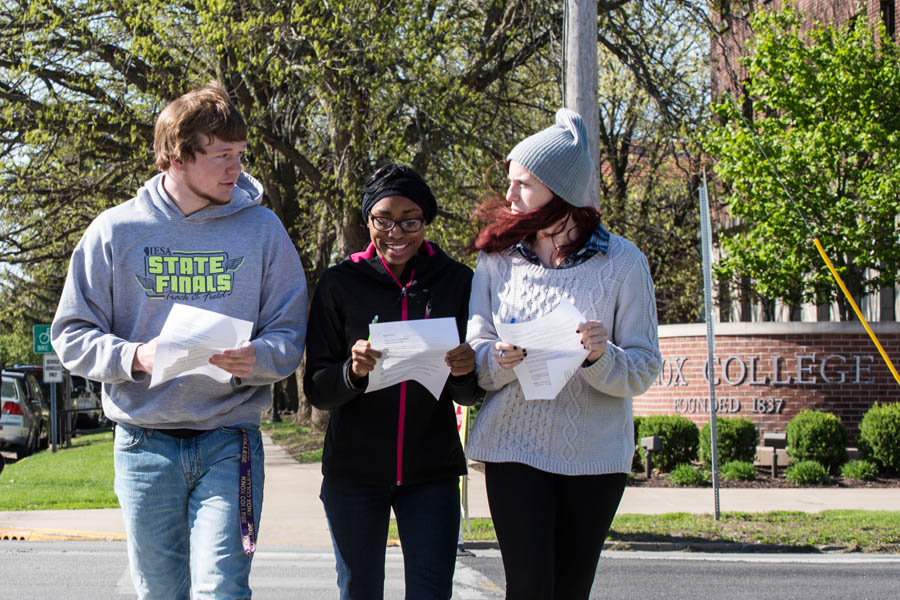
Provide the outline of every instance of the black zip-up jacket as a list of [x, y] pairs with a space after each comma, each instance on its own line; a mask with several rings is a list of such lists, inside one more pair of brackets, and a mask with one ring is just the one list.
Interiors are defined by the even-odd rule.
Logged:
[[451, 478], [467, 473], [465, 457], [459, 438], [453, 402], [463, 405], [473, 405], [481, 393], [474, 372], [462, 377], [450, 377], [438, 400], [423, 386], [412, 380], [370, 393], [365, 392], [368, 376], [353, 383], [349, 377], [351, 349], [354, 343], [369, 336], [369, 325], [377, 315], [379, 322], [432, 318], [451, 317], [456, 319], [460, 341], [465, 339], [472, 272], [467, 266], [453, 260], [435, 245], [425, 242], [422, 251], [410, 260], [398, 281], [388, 272], [372, 246], [326, 270], [316, 286], [308, 321], [304, 391], [311, 404], [321, 409], [332, 409], [323, 454], [323, 475], [362, 483], [385, 484], [415, 484]]

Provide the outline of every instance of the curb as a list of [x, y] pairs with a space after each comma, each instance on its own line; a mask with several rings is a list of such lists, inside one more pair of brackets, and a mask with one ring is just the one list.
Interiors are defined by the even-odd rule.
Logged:
[[[747, 554], [758, 553], [825, 554], [842, 554], [860, 552], [857, 545], [846, 546], [831, 545], [827, 546], [816, 546], [806, 545], [802, 546], [775, 544], [750, 544], [734, 542], [663, 542], [641, 541], [625, 541], [609, 540], [604, 543], [603, 550], [620, 551], [694, 552], [711, 553], [743, 553]], [[476, 541], [465, 541], [460, 545], [460, 550], [499, 550], [499, 543], [495, 540], [478, 540]], [[388, 547], [400, 547], [400, 542], [396, 539], [388, 539]]]
[[[733, 542], [663, 542], [641, 541], [606, 541], [603, 550], [626, 551], [692, 552], [715, 553], [795, 553], [816, 554], [825, 553], [825, 550], [812, 546], [801, 546], [770, 544], [749, 544]], [[839, 548], [834, 548], [828, 551], [835, 552]]]
[[[603, 550], [624, 551], [691, 552], [714, 553], [769, 553], [842, 554], [858, 552], [858, 546], [801, 546], [770, 544], [748, 544], [732, 542], [663, 542], [641, 541], [619, 541], [611, 540], [604, 543]], [[122, 542], [128, 540], [125, 534], [115, 533], [44, 529], [0, 528], [0, 541], [91, 541]], [[495, 540], [464, 541], [460, 546], [460, 551], [473, 550], [499, 550], [499, 543]], [[400, 547], [400, 540], [391, 538], [387, 542], [387, 547]]]
[[0, 528], [0, 541], [101, 541], [116, 542], [127, 541], [127, 535], [118, 533], [60, 530], [46, 529]]

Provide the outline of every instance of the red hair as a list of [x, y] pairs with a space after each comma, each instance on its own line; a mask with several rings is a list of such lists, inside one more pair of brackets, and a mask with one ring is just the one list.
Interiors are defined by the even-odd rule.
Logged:
[[475, 211], [473, 217], [483, 225], [467, 249], [473, 251], [497, 252], [508, 248], [524, 240], [534, 243], [538, 232], [549, 229], [552, 235], [563, 232], [567, 222], [573, 222], [576, 234], [574, 239], [556, 249], [557, 257], [563, 259], [583, 247], [601, 221], [601, 213], [594, 207], [575, 207], [556, 195], [545, 205], [527, 213], [517, 213], [512, 211], [508, 202], [495, 192], [483, 202]]

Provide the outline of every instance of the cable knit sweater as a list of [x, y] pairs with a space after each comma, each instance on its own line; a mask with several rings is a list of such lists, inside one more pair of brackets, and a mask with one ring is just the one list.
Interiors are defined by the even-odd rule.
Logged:
[[[646, 258], [630, 241], [612, 234], [607, 254], [599, 253], [580, 265], [564, 269], [549, 269], [529, 263], [519, 253], [480, 253], [472, 285], [467, 340], [475, 351], [479, 385], [489, 392], [480, 410], [467, 445], [467, 455], [472, 459], [487, 462], [520, 462], [548, 472], [567, 475], [579, 475], [630, 472], [634, 445], [632, 397], [646, 391], [660, 370], [661, 358], [658, 346], [656, 310], [653, 287]], [[590, 320], [601, 320], [609, 331], [609, 344], [604, 354], [590, 366], [580, 368], [554, 400], [526, 400], [513, 370], [500, 367], [491, 349], [498, 338], [494, 323], [521, 322], [536, 319], [551, 311], [563, 299], [569, 300]]]

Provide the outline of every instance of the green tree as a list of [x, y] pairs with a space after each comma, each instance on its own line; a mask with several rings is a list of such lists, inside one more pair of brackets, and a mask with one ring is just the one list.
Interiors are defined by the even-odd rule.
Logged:
[[[702, 274], [696, 237], [699, 230], [697, 191], [701, 149], [693, 138], [710, 112], [706, 83], [708, 76], [708, 39], [706, 23], [680, 2], [669, 0], [648, 0], [641, 3], [630, 3], [601, 16], [598, 94], [601, 174], [600, 179], [601, 209], [610, 228], [635, 242], [647, 256], [655, 286], [659, 323], [696, 322], [702, 304]], [[627, 43], [621, 40], [627, 30]]]
[[5, 327], [45, 321], [53, 315], [69, 255], [86, 226], [100, 211], [128, 199], [152, 173], [152, 123], [167, 101], [214, 77], [227, 87], [250, 125], [248, 169], [265, 184], [267, 202], [290, 231], [312, 287], [325, 267], [367, 243], [358, 208], [363, 177], [387, 158], [411, 163], [431, 181], [441, 201], [443, 217], [433, 233], [449, 251], [458, 253], [469, 235], [468, 215], [480, 191], [480, 172], [538, 117], [533, 108], [555, 105], [559, 96], [555, 79], [545, 77], [561, 24], [559, 7], [528, 0], [297, 1], [278, 4], [267, 0], [175, 2], [152, 0], [4, 0], [0, 12], [0, 179], [5, 199], [0, 217], [0, 263], [7, 263], [0, 298], [16, 307], [0, 317]]
[[40, 360], [38, 356], [33, 353], [31, 332], [20, 332], [5, 332], [0, 335], [0, 365], [25, 364], [33, 364]]
[[268, 203], [290, 229], [312, 280], [335, 259], [359, 248], [366, 241], [357, 208], [362, 178], [385, 158], [406, 160], [431, 177], [444, 196], [448, 216], [468, 215], [457, 192], [478, 183], [471, 166], [487, 164], [486, 155], [507, 144], [523, 122], [509, 99], [523, 93], [539, 104], [552, 103], [556, 88], [527, 82], [524, 64], [549, 47], [560, 15], [538, 3], [489, 1], [323, 2], [307, 0], [290, 3], [199, 2], [42, 0], [31, 2], [6, 1], [0, 23], [6, 35], [0, 49], [3, 180], [10, 200], [3, 219], [19, 226], [5, 230], [2, 260], [21, 263], [64, 260], [87, 223], [102, 209], [127, 199], [151, 172], [149, 150], [154, 116], [169, 99], [213, 77], [224, 83], [251, 124], [249, 168], [265, 182]]
[[[826, 302], [837, 298], [842, 308], [842, 320], [854, 318], [813, 245], [806, 223], [818, 237], [853, 295], [857, 296], [895, 284], [900, 262], [897, 216], [900, 202], [900, 63], [896, 46], [881, 28], [873, 34], [863, 13], [851, 24], [839, 27], [816, 25], [806, 31], [798, 11], [760, 11], [751, 19], [755, 33], [748, 56], [742, 60], [748, 72], [742, 97], [728, 98], [713, 107], [720, 121], [711, 128], [705, 145], [716, 161], [715, 173], [724, 186], [724, 200], [738, 225], [720, 238], [724, 255], [717, 272], [723, 278], [751, 277], [760, 294], [795, 304], [805, 301]], [[753, 134], [783, 178], [779, 180], [755, 143]], [[753, 119], [749, 126], [741, 120], [741, 109]], [[793, 206], [782, 188], [782, 183], [794, 198]]]
[[[487, 166], [504, 155], [522, 135], [545, 126], [560, 103], [562, 5], [534, 0], [294, 0], [290, 2], [215, 0], [4, 0], [0, 5], [0, 114], [0, 302], [6, 308], [0, 316], [2, 331], [30, 331], [30, 325], [52, 319], [71, 251], [85, 228], [100, 211], [125, 201], [153, 174], [151, 144], [153, 119], [168, 101], [214, 77], [225, 85], [251, 126], [247, 169], [264, 183], [268, 205], [283, 221], [295, 243], [312, 287], [324, 269], [367, 242], [357, 206], [364, 176], [387, 158], [410, 163], [426, 176], [439, 198], [442, 215], [429, 232], [446, 250], [472, 263], [475, 257], [460, 252], [472, 234], [469, 214], [484, 192], [482, 176]], [[600, 0], [601, 43], [633, 77], [635, 89], [645, 89], [661, 114], [677, 116], [668, 123], [682, 123], [678, 91], [669, 93], [671, 53], [642, 54], [650, 20], [635, 28], [625, 0]], [[662, 236], [676, 237], [687, 229], [654, 224], [655, 237], [635, 239], [646, 249]], [[656, 5], [686, 6], [686, 0], [657, 0]], [[296, 397], [296, 382], [290, 379], [285, 394]], [[654, 260], [664, 281], [665, 257]]]

